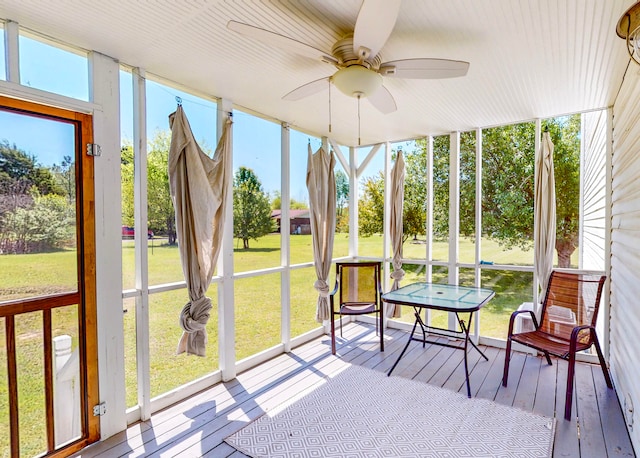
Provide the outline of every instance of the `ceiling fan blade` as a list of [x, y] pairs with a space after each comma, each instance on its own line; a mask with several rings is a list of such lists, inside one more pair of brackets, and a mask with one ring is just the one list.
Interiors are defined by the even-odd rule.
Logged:
[[362, 58], [375, 57], [380, 51], [388, 39], [394, 27], [399, 12], [401, 0], [363, 0], [354, 29], [353, 46], [355, 54]]
[[312, 95], [329, 88], [329, 76], [324, 78], [307, 83], [293, 90], [282, 97], [283, 100], [296, 101], [301, 99]]
[[279, 48], [289, 50], [303, 56], [333, 64], [337, 63], [337, 60], [327, 53], [311, 46], [280, 34], [239, 22], [231, 20], [227, 24], [228, 29], [262, 42], [271, 44]]
[[371, 103], [374, 107], [384, 114], [388, 114], [393, 112], [397, 110], [397, 106], [395, 101], [392, 95], [385, 86], [381, 86], [376, 92], [367, 98]]
[[417, 58], [415, 59], [408, 59], [385, 62], [380, 67], [378, 72], [384, 76], [391, 77], [414, 79], [439, 79], [466, 76], [470, 63], [462, 61], [443, 59]]

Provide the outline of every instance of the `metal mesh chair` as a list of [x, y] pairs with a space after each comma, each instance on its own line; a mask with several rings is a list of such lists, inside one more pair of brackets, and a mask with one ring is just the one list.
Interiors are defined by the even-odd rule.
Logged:
[[380, 349], [384, 352], [382, 303], [381, 296], [382, 292], [381, 285], [381, 271], [380, 262], [336, 262], [336, 281], [334, 289], [330, 294], [331, 320], [331, 336], [332, 354], [336, 354], [335, 333], [335, 315], [340, 316], [340, 333], [342, 337], [342, 315], [355, 315], [376, 314], [376, 331], [380, 337]]
[[[503, 377], [502, 382], [503, 386], [507, 386], [512, 341], [542, 351], [551, 366], [550, 354], [568, 361], [568, 368], [565, 407], [565, 419], [569, 420], [571, 415], [576, 353], [595, 346], [601, 367], [608, 387], [612, 388], [611, 380], [598, 340], [595, 327], [602, 291], [606, 276], [599, 274], [580, 272], [553, 271], [550, 276], [547, 290], [542, 306], [539, 324], [533, 311], [523, 310], [517, 311], [512, 314], [509, 325]], [[516, 316], [521, 313], [530, 313], [535, 327], [533, 331], [514, 334], [514, 324]]]

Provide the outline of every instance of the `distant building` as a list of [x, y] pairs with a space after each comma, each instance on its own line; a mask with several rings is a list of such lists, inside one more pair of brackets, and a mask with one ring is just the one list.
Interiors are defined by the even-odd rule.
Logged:
[[[289, 213], [290, 222], [289, 227], [289, 234], [297, 234], [310, 235], [311, 233], [309, 209], [295, 210], [290, 208]], [[277, 209], [272, 211], [271, 217], [275, 219], [277, 224], [277, 232], [281, 232], [281, 210]]]

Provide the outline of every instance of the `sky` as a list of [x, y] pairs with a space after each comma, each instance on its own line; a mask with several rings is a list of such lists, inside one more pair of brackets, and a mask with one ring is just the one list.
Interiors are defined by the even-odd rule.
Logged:
[[[21, 34], [19, 43], [20, 51], [20, 76], [21, 84], [83, 100], [89, 100], [88, 68], [86, 56], [53, 47]], [[265, 190], [273, 196], [281, 187], [281, 131], [279, 123], [268, 121], [234, 109], [233, 118], [234, 171], [241, 165], [253, 169], [257, 174]], [[147, 108], [147, 135], [151, 140], [158, 131], [169, 131], [168, 116], [177, 108], [176, 96], [180, 97], [195, 137], [204, 151], [215, 151], [216, 142], [216, 125], [217, 107], [215, 103], [153, 81], [149, 75], [146, 82]], [[60, 164], [64, 155], [70, 155], [73, 147], [73, 127], [68, 124], [0, 111], [0, 141], [6, 141], [35, 156], [41, 165]], [[291, 129], [290, 142], [291, 198], [299, 201], [308, 202], [306, 183], [307, 144], [311, 143], [312, 151], [316, 151], [321, 143], [320, 139]], [[121, 137], [123, 144], [132, 143], [133, 135], [133, 116], [132, 75], [125, 71], [120, 71], [121, 108]], [[382, 148], [367, 168], [365, 176], [371, 176], [384, 167], [384, 156]], [[0, 78], [6, 79], [4, 52], [4, 35], [0, 32]], [[369, 148], [365, 148], [359, 152], [359, 161], [365, 158]], [[343, 152], [348, 161], [348, 148], [342, 148]], [[343, 169], [337, 160], [337, 170]]]

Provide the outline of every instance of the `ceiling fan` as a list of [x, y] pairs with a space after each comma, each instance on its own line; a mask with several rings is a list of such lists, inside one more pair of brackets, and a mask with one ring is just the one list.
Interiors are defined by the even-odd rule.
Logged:
[[383, 78], [437, 79], [458, 77], [466, 75], [470, 63], [456, 60], [429, 58], [414, 58], [382, 62], [380, 52], [393, 30], [402, 0], [363, 0], [353, 32], [335, 43], [330, 53], [280, 34], [232, 20], [226, 26], [233, 31], [280, 48], [287, 49], [298, 54], [334, 65], [339, 70], [332, 75], [304, 84], [283, 96], [284, 100], [296, 101], [324, 90], [332, 83], [342, 92], [349, 96], [368, 99], [374, 107], [384, 114], [396, 111], [397, 107], [393, 96], [383, 84]]

